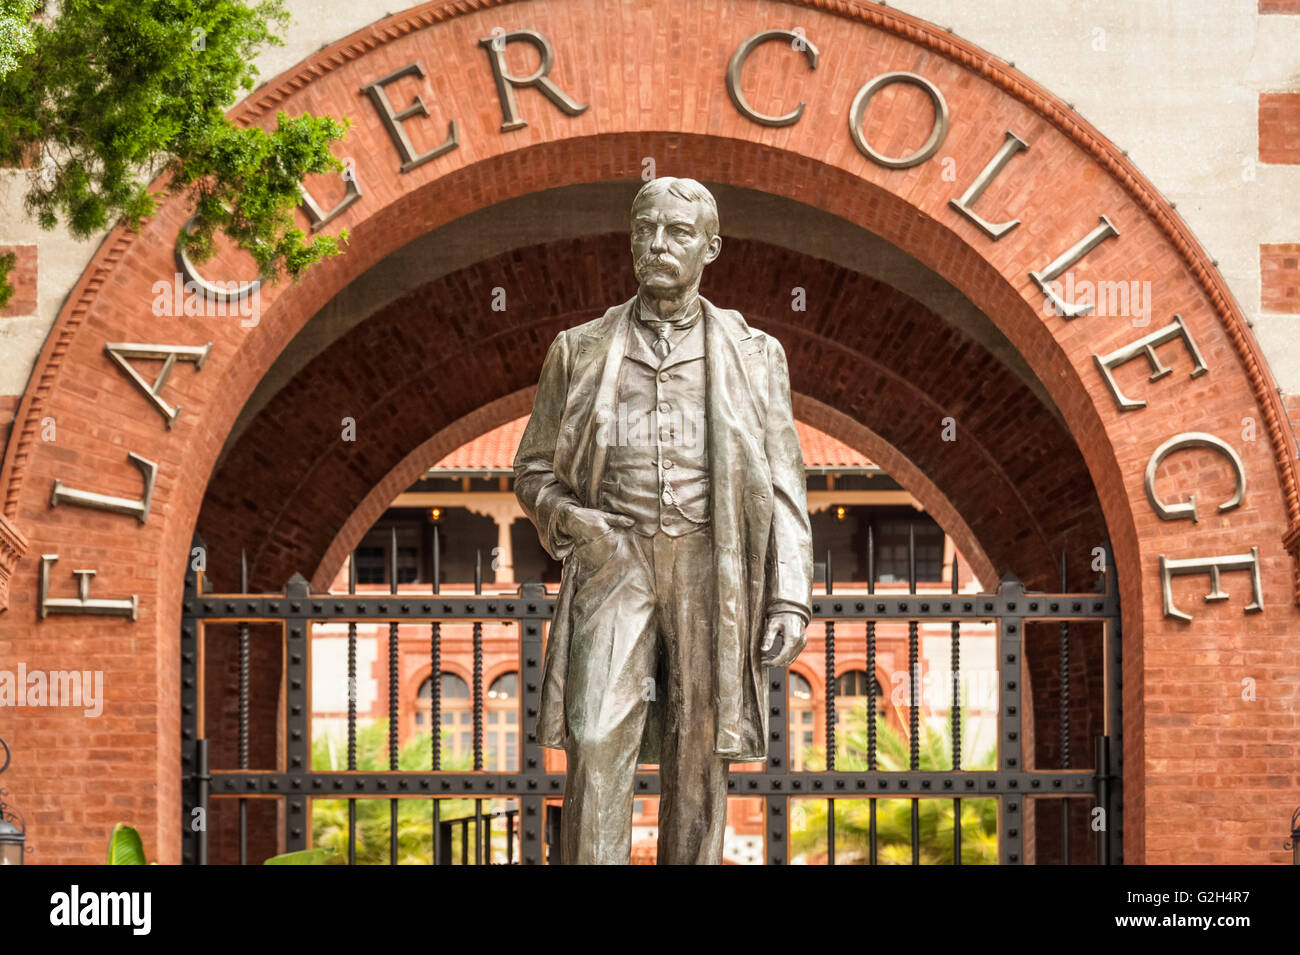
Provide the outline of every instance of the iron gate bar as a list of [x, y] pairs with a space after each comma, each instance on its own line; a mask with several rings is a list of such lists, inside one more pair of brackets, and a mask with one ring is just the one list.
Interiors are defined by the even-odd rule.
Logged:
[[[399, 624], [393, 622], [388, 625], [388, 742], [389, 770], [396, 771], [400, 769], [399, 727], [400, 711], [400, 685]], [[398, 865], [398, 801], [390, 799], [390, 818], [389, 845], [390, 865]], [[398, 595], [397, 540], [397, 529], [395, 525], [390, 528], [389, 571], [390, 595]], [[350, 556], [350, 562], [355, 562], [355, 550]]]
[[[357, 771], [357, 747], [356, 730], [357, 710], [356, 706], [358, 691], [356, 663], [357, 659], [357, 627], [355, 621], [349, 621], [348, 626], [348, 643], [347, 647], [348, 661], [348, 714], [347, 718], [348, 752], [348, 771]], [[348, 801], [348, 865], [356, 865], [356, 839], [357, 817], [355, 799]], [[356, 560], [349, 560], [348, 585], [349, 594], [356, 594]]]
[[[290, 605], [291, 615], [284, 617], [287, 648], [286, 697], [288, 738], [286, 755], [289, 772], [299, 778], [312, 770], [309, 745], [310, 704], [308, 690], [309, 618], [300, 610], [309, 595], [309, 585], [305, 578], [295, 572], [286, 585], [285, 593]], [[307, 849], [309, 826], [306, 797], [293, 792], [287, 799], [286, 852]]]
[[[201, 738], [195, 745], [196, 768], [194, 776], [196, 787], [196, 800], [198, 805], [204, 808], [203, 829], [206, 830], [207, 822], [206, 814], [211, 792], [211, 778], [209, 764], [209, 741]], [[208, 865], [208, 841], [204, 834], [195, 840], [199, 865]], [[192, 821], [189, 832], [194, 830]]]
[[[484, 770], [483, 747], [483, 702], [482, 698], [483, 664], [483, 637], [482, 622], [476, 620], [472, 626], [472, 660], [473, 768], [477, 771]], [[482, 833], [483, 817], [482, 799], [475, 799], [476, 836], [475, 843], [475, 864], [481, 864], [481, 849], [479, 837]], [[476, 549], [474, 585], [474, 595], [482, 595], [482, 551]]]
[[[1067, 770], [1070, 766], [1070, 660], [1069, 641], [1070, 631], [1068, 621], [1062, 621], [1059, 625], [1059, 673], [1060, 685], [1059, 708], [1059, 723], [1061, 754], [1060, 766]], [[1062, 842], [1063, 864], [1070, 865], [1070, 842], [1069, 837], [1070, 803], [1062, 803]], [[1068, 586], [1067, 565], [1067, 555], [1062, 552], [1060, 573], [1061, 589], [1065, 590]]]
[[[951, 624], [950, 639], [951, 643], [950, 658], [952, 673], [952, 693], [950, 701], [950, 739], [952, 768], [954, 772], [961, 770], [961, 706], [960, 683], [960, 621], [954, 620]], [[953, 799], [954, 817], [953, 833], [954, 855], [954, 865], [960, 866], [962, 862], [961, 798]], [[951, 591], [956, 596], [959, 591], [959, 568], [958, 559], [954, 550], [951, 566]]]
[[[1097, 790], [1097, 804], [1103, 807], [1110, 807], [1109, 782], [1109, 775], [1103, 768], [1109, 765], [1108, 740], [1105, 735], [1098, 735], [1095, 742], [1095, 764], [1099, 769], [1096, 782]], [[1097, 852], [1099, 865], [1108, 865], [1110, 858], [1109, 831], [1111, 827], [1108, 820], [1097, 833]]]
[[[914, 619], [908, 619], [909, 744], [909, 772], [919, 772], [919, 702], [917, 698], [919, 680], [919, 623]], [[909, 594], [917, 594], [917, 583], [914, 523], [908, 522], [908, 572]], [[913, 865], [920, 865], [919, 802], [915, 799], [911, 799], [911, 848]]]
[[[826, 769], [831, 772], [836, 770], [836, 690], [835, 657], [835, 621], [827, 621], [824, 625], [824, 664], [826, 695], [825, 715], [826, 723]], [[827, 800], [827, 813], [828, 865], [834, 865], [836, 852], [835, 835], [835, 810], [832, 800]], [[825, 591], [828, 596], [833, 595], [834, 580], [832, 551], [828, 548], [826, 553], [825, 574]]]
[[[1064, 772], [939, 771], [901, 772], [896, 771], [819, 773], [815, 772], [776, 773], [735, 771], [728, 780], [728, 794], [764, 796], [850, 796], [891, 795], [952, 798], [958, 791], [970, 797], [1021, 794], [1037, 796], [1092, 796], [1096, 775], [1089, 769]], [[416, 797], [436, 792], [448, 798], [500, 798], [530, 791], [549, 797], [563, 794], [564, 773], [541, 773], [523, 779], [519, 773], [503, 772], [464, 773], [318, 772], [307, 774], [229, 770], [211, 770], [212, 796], [309, 793], [318, 798], [368, 795], [373, 798]], [[657, 773], [638, 773], [634, 782], [637, 796], [660, 794]]]
[[1106, 629], [1107, 652], [1105, 662], [1103, 683], [1108, 711], [1102, 736], [1105, 758], [1094, 765], [1099, 777], [1099, 792], [1102, 782], [1113, 783], [1106, 791], [1114, 794], [1101, 804], [1105, 815], [1106, 858], [1117, 864], [1122, 864], [1123, 804], [1122, 770], [1123, 734], [1122, 703], [1122, 622], [1119, 612], [1111, 551], [1108, 546], [1104, 552], [1108, 593], [1115, 597], [1115, 612]]
[[[281, 594], [207, 594], [201, 572], [186, 576], [181, 633], [182, 767], [192, 785], [185, 787], [185, 862], [207, 861], [207, 832], [189, 826], [193, 809], [208, 810], [213, 799], [279, 796], [286, 806], [285, 849], [306, 847], [309, 798], [345, 798], [430, 799], [437, 819], [443, 798], [513, 799], [520, 808], [520, 862], [541, 864], [546, 847], [544, 801], [563, 794], [564, 775], [545, 772], [543, 752], [531, 730], [539, 710], [543, 628], [552, 617], [557, 599], [540, 584], [525, 585], [513, 593], [456, 595], [433, 594], [310, 594], [306, 580], [295, 573]], [[921, 798], [951, 799], [958, 828], [961, 798], [997, 798], [1000, 810], [999, 859], [1006, 864], [1023, 862], [1023, 799], [1030, 796], [1088, 800], [1104, 808], [1107, 826], [1099, 836], [1099, 862], [1122, 862], [1122, 774], [1119, 601], [1109, 563], [1104, 594], [1030, 594], [1013, 577], [1005, 577], [992, 594], [915, 593], [887, 595], [876, 593], [873, 529], [868, 527], [868, 580], [866, 593], [829, 593], [813, 598], [813, 618], [832, 625], [838, 620], [864, 620], [867, 626], [868, 694], [868, 772], [790, 772], [785, 670], [768, 672], [770, 735], [766, 772], [734, 772], [728, 784], [729, 795], [762, 798], [767, 808], [765, 858], [774, 865], [789, 862], [789, 798], [868, 798], [871, 812], [870, 863], [877, 864], [876, 798], [907, 798], [916, 812]], [[522, 768], [513, 772], [441, 773], [438, 745], [433, 745], [432, 772], [315, 772], [309, 764], [308, 629], [315, 621], [346, 622], [353, 638], [357, 623], [430, 622], [434, 735], [440, 736], [440, 626], [449, 621], [475, 622], [518, 621]], [[1000, 681], [998, 770], [961, 771], [956, 749], [952, 771], [880, 771], [877, 765], [876, 714], [876, 623], [907, 620], [910, 632], [922, 622], [950, 621], [954, 635], [954, 688], [959, 690], [960, 621], [997, 621]], [[204, 623], [283, 622], [286, 653], [286, 766], [283, 772], [232, 770], [201, 771], [196, 755], [202, 743], [200, 699]], [[1020, 752], [1022, 638], [1024, 621], [1094, 620], [1105, 624], [1106, 727], [1097, 742], [1099, 764], [1091, 770], [1024, 771]], [[639, 797], [660, 793], [656, 774], [639, 774], [634, 789]], [[955, 862], [960, 860], [960, 836], [955, 832]], [[435, 526], [435, 569], [438, 564], [438, 533]]]
[[[376, 622], [436, 620], [449, 621], [541, 619], [549, 621], [556, 602], [555, 594], [541, 595], [526, 603], [520, 593], [489, 594], [486, 601], [473, 595], [440, 594], [436, 604], [426, 599], [431, 595], [403, 594], [401, 603], [375, 599], [373, 595], [312, 595], [311, 606], [304, 611], [305, 600], [291, 602], [282, 595], [204, 595], [202, 599], [185, 599], [182, 615], [197, 621], [236, 623], [241, 621], [268, 622], [304, 615], [338, 621]], [[912, 595], [841, 593], [833, 603], [825, 603], [825, 595], [814, 595], [813, 618], [820, 620], [894, 620], [943, 621], [956, 619], [986, 621], [999, 616], [1013, 615], [1034, 621], [1105, 620], [1118, 615], [1118, 598], [1111, 595], [1045, 594], [1025, 592], [1013, 578], [1004, 578], [1018, 585], [1009, 593], [965, 595], [955, 600], [946, 594], [921, 593]]]
[[[239, 732], [238, 753], [239, 767], [243, 770], [250, 769], [250, 681], [251, 659], [250, 631], [248, 622], [241, 622], [239, 626], [238, 641], [239, 660], [238, 707]], [[239, 865], [247, 865], [247, 801], [241, 799], [239, 805]], [[241, 549], [241, 567], [240, 572], [241, 590], [248, 591], [248, 574], [246, 552]]]
[[[870, 618], [867, 623], [867, 658], [868, 688], [868, 771], [877, 771], [876, 658], [876, 621]], [[877, 820], [877, 803], [873, 798], [869, 804], [869, 865], [878, 865]], [[868, 572], [868, 596], [874, 595], [876, 576], [873, 525], [869, 522], [867, 548]]]
[[[532, 728], [540, 709], [542, 666], [542, 626], [548, 617], [522, 618], [520, 630], [520, 700], [521, 714], [520, 737], [522, 742], [523, 776], [534, 779], [544, 773], [544, 754]], [[523, 811], [520, 824], [521, 858], [524, 864], [541, 864], [543, 860], [544, 830], [545, 823], [543, 799], [535, 785], [528, 785], [519, 800]], [[542, 584], [522, 586], [520, 590], [521, 598], [545, 594]], [[537, 606], [535, 602], [524, 606]]]
[[[998, 753], [999, 769], [1005, 772], [1018, 770], [1021, 765], [1021, 745], [1020, 730], [1022, 725], [1020, 684], [1021, 680], [1021, 620], [1017, 617], [1002, 617], [999, 621], [999, 670], [1001, 687], [999, 696], [1000, 726]], [[1021, 864], [1023, 854], [1023, 817], [1020, 798], [1000, 799], [999, 840], [999, 862], [1006, 864]], [[1012, 586], [1019, 588], [1019, 582], [1003, 578], [1000, 590]]]
[[[788, 669], [769, 669], [767, 673], [769, 690], [769, 735], [768, 756], [764, 774], [748, 774], [767, 778], [774, 778], [787, 772], [789, 748], [788, 744], [787, 699]], [[765, 849], [768, 865], [783, 865], [788, 863], [786, 806], [788, 801], [784, 795], [773, 790], [764, 792], [766, 828]], [[659, 782], [657, 774], [652, 778], [636, 778], [636, 789], [638, 793], [658, 792]], [[728, 794], [735, 792], [734, 779], [728, 778]], [[756, 788], [751, 786], [749, 792], [756, 793]]]
[[[198, 676], [200, 651], [199, 644], [200, 622], [186, 615], [182, 620], [180, 639], [181, 766], [182, 778], [192, 780], [193, 786], [182, 785], [182, 815], [180, 820], [183, 851], [182, 859], [184, 863], [206, 865], [208, 844], [206, 839], [209, 777], [207, 754], [208, 741], [200, 738], [200, 718]], [[187, 596], [199, 593], [200, 581], [193, 557], [188, 563], [184, 579], [184, 592]], [[193, 543], [199, 554], [205, 553], [201, 539], [196, 533]], [[196, 831], [195, 822], [202, 818], [202, 831]]]
[[[431, 769], [436, 772], [441, 770], [441, 753], [442, 731], [441, 704], [441, 623], [435, 620], [431, 625], [430, 673], [431, 725]], [[433, 865], [442, 863], [441, 801], [435, 798], [432, 802], [432, 841]], [[432, 580], [432, 595], [438, 595], [440, 588], [440, 528], [436, 522], [433, 527]]]

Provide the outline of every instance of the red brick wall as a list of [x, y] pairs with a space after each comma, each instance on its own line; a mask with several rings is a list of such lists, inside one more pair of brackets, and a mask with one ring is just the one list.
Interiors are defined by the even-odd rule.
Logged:
[[1259, 98], [1259, 149], [1261, 162], [1277, 164], [1300, 164], [1300, 93], [1262, 93]]
[[1260, 246], [1261, 290], [1261, 311], [1288, 314], [1300, 314], [1300, 243], [1268, 244]]
[[1284, 397], [1284, 404], [1289, 418], [1290, 426], [1294, 432], [1300, 433], [1300, 395], [1288, 395]]

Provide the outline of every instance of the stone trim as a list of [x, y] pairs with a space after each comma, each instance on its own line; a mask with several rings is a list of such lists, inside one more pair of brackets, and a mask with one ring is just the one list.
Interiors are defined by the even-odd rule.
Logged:
[[0, 514], [0, 614], [8, 609], [9, 585], [17, 564], [25, 554], [29, 545], [26, 539], [17, 526], [4, 516]]

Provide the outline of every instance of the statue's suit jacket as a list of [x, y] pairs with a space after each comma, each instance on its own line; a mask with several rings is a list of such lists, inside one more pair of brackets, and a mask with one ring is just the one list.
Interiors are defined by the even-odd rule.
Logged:
[[[779, 341], [748, 326], [738, 311], [717, 308], [701, 297], [705, 335], [707, 433], [716, 593], [714, 622], [718, 703], [716, 754], [736, 762], [765, 759], [769, 711], [760, 649], [768, 611], [798, 608], [807, 616], [811, 599], [812, 553], [802, 457], [792, 415], [787, 363]], [[564, 561], [576, 543], [561, 530], [556, 519], [564, 502], [595, 508], [607, 449], [597, 438], [600, 411], [614, 416], [615, 385], [634, 319], [635, 297], [593, 321], [559, 333], [545, 357], [532, 414], [514, 461], [516, 494], [550, 555]], [[536, 731], [539, 744], [562, 749], [566, 739], [564, 689], [569, 660], [570, 608], [574, 587], [573, 561], [566, 564], [545, 656], [541, 705]], [[657, 763], [659, 704], [652, 704], [639, 759]]]

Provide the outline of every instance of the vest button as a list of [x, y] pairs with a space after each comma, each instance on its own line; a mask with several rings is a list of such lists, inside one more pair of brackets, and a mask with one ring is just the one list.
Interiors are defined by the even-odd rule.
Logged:
[[665, 382], [669, 381], [673, 377], [672, 374], [666, 371], [664, 371], [659, 373], [659, 379], [661, 382]]
[[665, 470], [673, 468], [673, 461], [670, 459], [663, 459], [662, 466]]
[[659, 404], [658, 410], [663, 413], [667, 413], [672, 409], [668, 402], [664, 401]]

